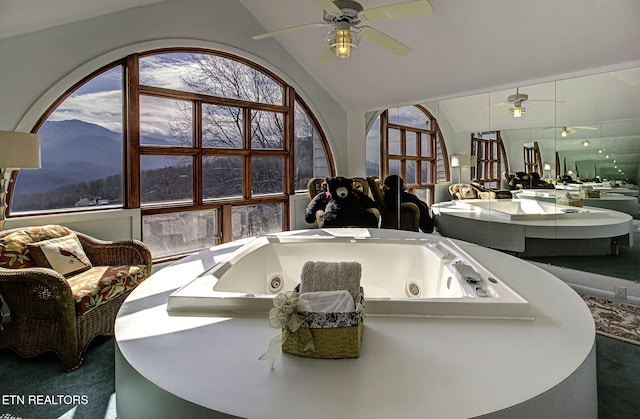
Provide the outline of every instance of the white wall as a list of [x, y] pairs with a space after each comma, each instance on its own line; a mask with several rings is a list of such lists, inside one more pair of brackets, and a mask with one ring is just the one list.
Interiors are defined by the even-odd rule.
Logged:
[[[338, 173], [348, 173], [354, 151], [347, 144], [347, 139], [360, 134], [360, 130], [348, 125], [346, 111], [325, 92], [323, 88], [274, 40], [253, 41], [250, 36], [266, 31], [239, 2], [224, 0], [170, 0], [163, 2], [56, 27], [37, 32], [0, 40], [0, 81], [2, 88], [0, 99], [0, 130], [30, 131], [44, 111], [63, 93], [81, 78], [106, 64], [132, 53], [161, 47], [180, 46], [205, 47], [227, 51], [250, 59], [270, 69], [291, 84], [310, 107], [318, 119], [330, 142]], [[130, 222], [117, 217], [104, 220], [105, 231], [126, 232], [117, 225]], [[92, 230], [89, 220], [81, 216], [57, 216], [58, 222], [87, 224], [87, 229]], [[12, 227], [13, 222], [7, 222], [6, 228]], [[28, 217], [19, 222], [29, 223]], [[140, 235], [134, 230], [133, 237]]]

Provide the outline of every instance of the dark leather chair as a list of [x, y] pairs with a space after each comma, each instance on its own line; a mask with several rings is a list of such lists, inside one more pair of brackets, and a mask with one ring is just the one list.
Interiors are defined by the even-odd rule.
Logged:
[[373, 198], [377, 204], [382, 217], [381, 228], [394, 229], [413, 231], [419, 231], [420, 221], [420, 211], [416, 204], [409, 202], [405, 202], [400, 205], [400, 217], [397, 216], [397, 209], [387, 208], [384, 201], [384, 191], [381, 180], [375, 176], [366, 177], [369, 185], [369, 190]]

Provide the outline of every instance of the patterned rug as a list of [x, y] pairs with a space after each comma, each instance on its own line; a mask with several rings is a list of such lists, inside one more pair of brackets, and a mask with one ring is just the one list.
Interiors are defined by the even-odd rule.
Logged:
[[581, 295], [581, 296], [591, 311], [595, 321], [596, 328], [596, 332], [602, 335], [638, 345], [640, 345], [640, 307], [638, 306], [611, 301], [603, 298]]

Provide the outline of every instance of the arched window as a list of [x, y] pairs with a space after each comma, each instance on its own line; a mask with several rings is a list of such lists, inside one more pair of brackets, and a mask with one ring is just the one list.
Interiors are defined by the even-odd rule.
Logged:
[[471, 176], [473, 180], [479, 183], [489, 189], [500, 189], [503, 172], [509, 172], [509, 165], [505, 149], [501, 137], [500, 131], [490, 131], [492, 132], [474, 133], [471, 134], [471, 155], [476, 157], [476, 166], [472, 168]]
[[247, 60], [227, 53], [198, 49], [171, 49], [131, 55], [83, 79], [55, 103], [35, 127], [41, 137], [43, 170], [20, 172], [12, 196], [12, 213], [65, 212], [118, 207], [142, 209], [142, 238], [150, 246], [155, 259], [187, 253], [239, 238], [289, 229], [289, 195], [306, 188], [310, 177], [332, 175], [334, 170], [326, 139], [315, 118], [294, 89], [273, 73]]
[[444, 140], [435, 117], [423, 105], [416, 105], [388, 109], [382, 112], [372, 125], [367, 136], [367, 156], [376, 157], [372, 155], [371, 150], [376, 148], [373, 142], [379, 142], [379, 168], [376, 161], [368, 160], [367, 175], [377, 175], [384, 179], [387, 175], [396, 174], [402, 177], [410, 191], [428, 203], [433, 205], [435, 194], [435, 184], [440, 180], [444, 180], [449, 178], [448, 156]]

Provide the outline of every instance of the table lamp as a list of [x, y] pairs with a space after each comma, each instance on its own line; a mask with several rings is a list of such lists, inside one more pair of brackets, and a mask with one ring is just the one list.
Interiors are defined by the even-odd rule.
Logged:
[[0, 230], [4, 229], [5, 217], [5, 213], [7, 206], [7, 199], [11, 177], [12, 170], [27, 168], [40, 168], [41, 163], [40, 158], [40, 143], [38, 135], [29, 133], [0, 131]]

